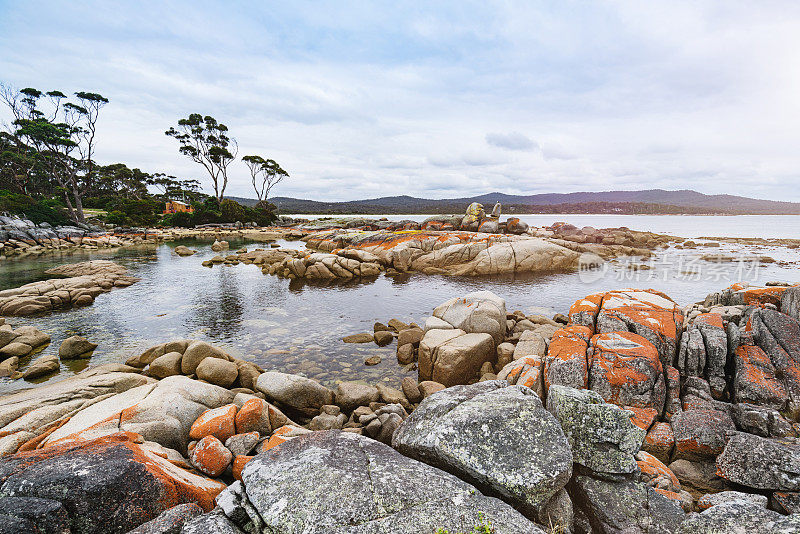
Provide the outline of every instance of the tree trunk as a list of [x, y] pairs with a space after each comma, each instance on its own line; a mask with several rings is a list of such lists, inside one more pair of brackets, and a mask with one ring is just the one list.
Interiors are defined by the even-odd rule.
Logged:
[[70, 200], [69, 195], [66, 190], [63, 190], [63, 194], [65, 202], [67, 206], [70, 217], [73, 221], [78, 222], [76, 214], [71, 201]]
[[82, 201], [81, 195], [77, 189], [73, 189], [73, 193], [75, 200], [75, 209], [77, 217], [77, 222], [85, 222], [85, 218], [83, 210]]

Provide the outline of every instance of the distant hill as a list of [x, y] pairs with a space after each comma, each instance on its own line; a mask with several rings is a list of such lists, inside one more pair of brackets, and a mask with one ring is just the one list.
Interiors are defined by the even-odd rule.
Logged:
[[[655, 189], [654, 190], [559, 193], [552, 193], [532, 195], [511, 195], [495, 192], [477, 196], [437, 200], [412, 197], [407, 195], [343, 202], [324, 202], [286, 197], [274, 197], [269, 200], [278, 207], [281, 213], [328, 214], [423, 214], [462, 213], [471, 202], [480, 202], [489, 210], [497, 202], [501, 202], [504, 214], [557, 213], [610, 213], [633, 214], [800, 214], [800, 203], [765, 200], [732, 195], [708, 195], [690, 190], [671, 191]], [[252, 199], [230, 197], [243, 204], [254, 205], [256, 201]]]

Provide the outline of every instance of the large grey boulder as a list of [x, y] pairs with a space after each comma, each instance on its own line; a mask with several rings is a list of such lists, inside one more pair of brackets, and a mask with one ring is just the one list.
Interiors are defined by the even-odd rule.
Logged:
[[553, 384], [548, 390], [547, 408], [559, 422], [572, 449], [573, 461], [597, 473], [623, 474], [636, 472], [637, 466], [634, 456], [640, 448], [646, 434], [644, 430], [632, 423], [631, 413], [611, 404], [605, 403], [597, 392], [572, 388]]
[[302, 376], [271, 371], [260, 374], [256, 382], [256, 389], [264, 393], [267, 397], [303, 414], [311, 416], [318, 414], [322, 406], [333, 404], [334, 398], [333, 392], [316, 381]]
[[185, 533], [202, 532], [192, 527], [211, 515], [222, 512], [228, 521], [227, 532], [232, 524], [247, 532], [277, 532], [289, 534], [347, 533], [354, 534], [406, 534], [410, 532], [436, 532], [438, 528], [456, 532], [468, 532], [482, 520], [492, 525], [494, 534], [543, 533], [540, 529], [502, 501], [483, 495], [469, 484], [443, 471], [403, 456], [388, 446], [359, 435], [334, 430], [308, 433], [254, 457], [243, 470], [241, 483], [234, 483], [217, 498], [219, 510], [190, 522], [184, 528]]
[[587, 517], [594, 532], [601, 534], [672, 534], [685, 518], [685, 514], [679, 505], [641, 482], [629, 480], [614, 481], [597, 479], [583, 475], [576, 475], [567, 486], [575, 508]]
[[732, 482], [756, 489], [800, 491], [800, 445], [777, 439], [769, 439], [750, 434], [737, 432], [731, 437], [722, 453], [717, 459], [717, 471], [720, 476]]
[[505, 301], [490, 291], [477, 291], [468, 294], [463, 297], [454, 298], [447, 301], [434, 309], [433, 316], [443, 320], [451, 325], [468, 333], [489, 333], [495, 341], [495, 346], [503, 342], [506, 331], [506, 312]]
[[539, 398], [530, 388], [509, 385], [498, 380], [448, 388], [425, 399], [394, 434], [392, 445], [402, 453], [447, 471], [474, 484], [486, 493], [499, 496], [530, 517], [539, 517], [544, 506], [568, 481], [572, 471], [572, 457], [569, 444], [558, 422], [543, 406]]
[[800, 533], [800, 515], [784, 516], [776, 512], [769, 510], [758, 504], [739, 500], [719, 504], [710, 508], [699, 514], [690, 514], [686, 520], [676, 529], [676, 534], [721, 534], [734, 533], [785, 534]]

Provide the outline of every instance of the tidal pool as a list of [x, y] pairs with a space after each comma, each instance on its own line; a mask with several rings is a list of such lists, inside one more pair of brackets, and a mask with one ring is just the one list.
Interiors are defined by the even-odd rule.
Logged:
[[[450, 298], [477, 290], [487, 289], [506, 299], [508, 310], [565, 314], [575, 300], [593, 292], [626, 287], [654, 288], [665, 292], [683, 306], [742, 279], [759, 285], [773, 279], [800, 283], [799, 251], [782, 248], [727, 245], [712, 249], [680, 250], [670, 249], [658, 253], [650, 263], [650, 270], [631, 270], [625, 262], [610, 263], [603, 272], [505, 276], [488, 278], [432, 276], [416, 274], [331, 284], [311, 284], [264, 275], [256, 265], [202, 267], [201, 262], [215, 255], [208, 242], [188, 241], [108, 251], [85, 251], [0, 262], [0, 290], [49, 277], [43, 271], [55, 265], [92, 259], [112, 259], [126, 266], [141, 282], [98, 296], [93, 306], [33, 317], [7, 319], [14, 327], [30, 323], [53, 337], [45, 352], [56, 352], [62, 339], [78, 333], [100, 345], [90, 360], [62, 364], [61, 373], [41, 381], [61, 379], [90, 365], [122, 361], [150, 346], [173, 339], [194, 338], [218, 344], [233, 355], [256, 362], [265, 368], [303, 374], [331, 386], [338, 380], [360, 380], [397, 386], [404, 375], [416, 375], [416, 370], [400, 367], [395, 358], [396, 344], [381, 348], [373, 344], [354, 345], [341, 342], [344, 335], [372, 330], [374, 321], [385, 322], [392, 318], [422, 324], [435, 306]], [[767, 255], [787, 263], [754, 264], [699, 262], [696, 257], [705, 253], [722, 254]], [[21, 380], [0, 379], [0, 393], [35, 385]], [[192, 257], [178, 257], [172, 250], [181, 243], [199, 251]], [[253, 249], [268, 244], [253, 242], [231, 241], [231, 251], [243, 246]], [[365, 366], [364, 359], [377, 353], [383, 361], [375, 366]], [[303, 242], [279, 242], [280, 246], [304, 248]]]

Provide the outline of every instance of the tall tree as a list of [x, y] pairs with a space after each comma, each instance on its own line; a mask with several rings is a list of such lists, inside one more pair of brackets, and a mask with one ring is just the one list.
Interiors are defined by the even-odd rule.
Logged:
[[188, 118], [179, 120], [177, 129], [172, 127], [164, 133], [168, 136], [173, 137], [179, 142], [179, 152], [203, 166], [211, 179], [217, 200], [222, 201], [228, 182], [228, 167], [235, 158], [238, 151], [238, 146], [235, 139], [228, 137], [228, 127], [210, 116], [203, 116], [199, 114], [191, 114]]
[[18, 91], [3, 87], [2, 98], [11, 111], [14, 118], [10, 135], [17, 145], [17, 167], [26, 171], [20, 175], [24, 181], [23, 192], [27, 192], [33, 170], [37, 169], [46, 174], [50, 182], [62, 195], [73, 220], [84, 222], [82, 199], [90, 188], [95, 176], [94, 156], [96, 148], [97, 122], [100, 110], [109, 100], [97, 93], [75, 92], [76, 102], [70, 102], [65, 94], [59, 91], [42, 92], [32, 88], [25, 88]]
[[257, 155], [249, 155], [242, 157], [250, 172], [252, 183], [259, 202], [266, 201], [269, 195], [271, 189], [285, 178], [289, 177], [289, 174], [281, 168], [277, 162], [271, 159], [266, 159]]

